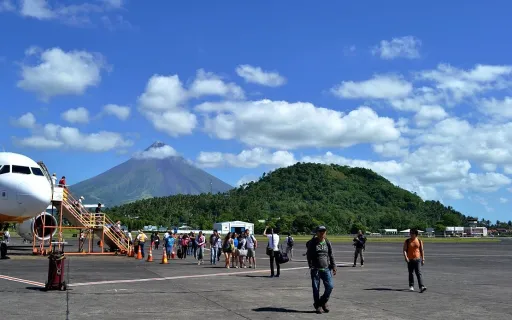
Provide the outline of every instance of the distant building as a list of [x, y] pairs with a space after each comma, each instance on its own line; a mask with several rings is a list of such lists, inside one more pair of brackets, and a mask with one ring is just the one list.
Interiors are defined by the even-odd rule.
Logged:
[[484, 237], [488, 236], [488, 231], [486, 227], [478, 227], [474, 226], [476, 227], [466, 227], [465, 226], [464, 231], [467, 236], [479, 236]]
[[450, 235], [457, 235], [461, 236], [464, 235], [465, 231], [464, 232], [464, 227], [446, 227], [445, 232], [445, 234]]
[[238, 221], [228, 221], [230, 222], [225, 222], [215, 223], [214, 225], [214, 229], [217, 230], [222, 234], [226, 234], [230, 232], [235, 232], [239, 234], [243, 232], [247, 229], [249, 229], [250, 233], [253, 234], [254, 232], [254, 225], [255, 224], [246, 222]]
[[380, 232], [381, 234], [388, 235], [396, 235], [398, 233], [398, 229], [381, 229]]

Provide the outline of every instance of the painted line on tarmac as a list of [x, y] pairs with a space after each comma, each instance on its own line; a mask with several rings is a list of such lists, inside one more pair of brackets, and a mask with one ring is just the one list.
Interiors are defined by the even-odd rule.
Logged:
[[28, 280], [17, 278], [12, 277], [4, 275], [0, 275], [0, 279], [17, 282], [27, 284], [29, 284], [41, 287], [45, 287], [45, 284], [39, 282]]
[[[90, 286], [94, 285], [111, 284], [130, 283], [143, 282], [158, 281], [175, 280], [184, 279], [201, 278], [221, 276], [234, 276], [244, 274], [262, 273], [263, 272], [267, 273], [271, 270], [267, 269], [262, 269], [260, 270], [242, 271], [230, 273], [225, 272], [223, 273], [206, 274], [200, 275], [192, 275], [178, 276], [155, 278], [131, 279], [121, 280], [117, 280], [99, 281], [93, 282], [73, 283], [68, 285], [69, 287]], [[301, 267], [297, 267], [280, 269], [282, 271], [288, 271], [310, 269], [306, 266]], [[348, 263], [337, 263], [337, 266], [343, 266]]]

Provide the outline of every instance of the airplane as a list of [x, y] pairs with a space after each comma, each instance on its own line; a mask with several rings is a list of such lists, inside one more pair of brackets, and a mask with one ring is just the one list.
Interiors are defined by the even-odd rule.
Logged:
[[[35, 236], [36, 239], [45, 241], [55, 234], [58, 224], [57, 219], [45, 211], [52, 200], [52, 182], [46, 170], [33, 160], [23, 155], [9, 152], [0, 152], [0, 231], [5, 230], [9, 223], [17, 223], [17, 233], [25, 240], [33, 241]], [[7, 245], [2, 241], [1, 248], [2, 257], [5, 257], [7, 250]]]

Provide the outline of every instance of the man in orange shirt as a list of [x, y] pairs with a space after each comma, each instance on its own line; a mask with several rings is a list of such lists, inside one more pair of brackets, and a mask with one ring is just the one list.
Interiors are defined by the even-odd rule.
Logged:
[[418, 237], [419, 233], [417, 229], [410, 229], [410, 238], [405, 241], [403, 248], [403, 252], [405, 260], [408, 266], [409, 280], [410, 291], [414, 291], [414, 279], [413, 272], [415, 273], [417, 278], [421, 294], [427, 289], [423, 284], [421, 271], [420, 268], [420, 263], [423, 267], [425, 261], [424, 256], [424, 250], [423, 243]]

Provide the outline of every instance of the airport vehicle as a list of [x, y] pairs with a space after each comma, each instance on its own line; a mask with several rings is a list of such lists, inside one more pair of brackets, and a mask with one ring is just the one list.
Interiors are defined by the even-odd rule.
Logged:
[[[35, 238], [38, 240], [48, 240], [55, 234], [58, 224], [57, 220], [50, 214], [46, 212], [46, 208], [51, 204], [52, 199], [53, 185], [51, 179], [45, 166], [42, 162], [37, 163], [28, 157], [21, 154], [6, 152], [0, 152], [0, 232], [4, 231], [9, 223], [17, 223], [17, 232], [23, 239], [31, 241]], [[2, 243], [3, 250], [7, 250], [5, 243]]]

